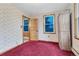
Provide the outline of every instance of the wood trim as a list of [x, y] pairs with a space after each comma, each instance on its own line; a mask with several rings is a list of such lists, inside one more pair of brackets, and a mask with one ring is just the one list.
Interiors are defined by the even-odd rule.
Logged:
[[[74, 52], [73, 53], [76, 55], [77, 54], [77, 55], [79, 55], [79, 52], [77, 52], [77, 50], [75, 48], [72, 48], [72, 52], [74, 50]], [[74, 52], [76, 52], [74, 53]], [[76, 53], [76, 54], [75, 54]]]
[[72, 13], [70, 13], [70, 33], [71, 45], [72, 47]]
[[23, 17], [25, 17], [29, 19], [31, 18], [23, 15], [21, 16]]
[[74, 35], [74, 37], [72, 37], [72, 47], [72, 51], [75, 55], [79, 55], [79, 53], [74, 47], [73, 49], [73, 44], [77, 44], [75, 43], [73, 43], [74, 38], [75, 39], [79, 39], [79, 38], [76, 37], [76, 24], [75, 13], [75, 7], [76, 3], [74, 3], [72, 9], [73, 7], [73, 13], [72, 11], [73, 15], [72, 17], [74, 17], [74, 19], [72, 18], [74, 22], [73, 25], [74, 23], [73, 28], [74, 26], [73, 30], [74, 28], [74, 34], [72, 34], [72, 36]]
[[79, 38], [77, 38], [77, 35], [74, 35], [74, 38], [78, 40], [79, 40]]
[[[22, 36], [24, 37], [23, 34], [23, 16], [21, 16], [21, 20], [22, 22], [21, 26], [22, 32]], [[21, 39], [23, 39], [22, 41], [24, 42], [24, 39], [24, 38]]]
[[79, 40], [79, 38], [77, 36], [77, 20], [75, 19], [77, 19], [75, 15], [76, 11], [75, 13], [77, 4], [75, 2], [74, 4], [74, 30], [75, 34], [74, 32], [74, 38], [78, 40]]
[[75, 3], [74, 5], [74, 32], [76, 32], [76, 27], [75, 22], [76, 24], [75, 17]]
[[[56, 15], [54, 14], [50, 14], [48, 15], [44, 15], [43, 18], [43, 33], [46, 34], [56, 34]], [[50, 15], [54, 16], [54, 20], [55, 18], [54, 23], [55, 23], [54, 26], [54, 32], [45, 32], [45, 16], [49, 16]]]
[[[22, 16], [22, 30], [23, 36], [24, 37], [23, 25], [23, 21], [24, 17], [28, 18], [29, 24], [30, 22], [30, 18], [23, 15]], [[29, 34], [29, 41], [30, 39], [30, 27], [28, 28], [29, 32], [28, 30]], [[23, 42], [24, 42], [24, 38], [23, 38]]]

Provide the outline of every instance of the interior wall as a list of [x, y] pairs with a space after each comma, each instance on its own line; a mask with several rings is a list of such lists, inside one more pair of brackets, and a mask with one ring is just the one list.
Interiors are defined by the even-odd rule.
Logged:
[[2, 53], [8, 50], [9, 49], [10, 49], [22, 43], [23, 42], [22, 39], [23, 39], [22, 35], [22, 31], [21, 27], [22, 23], [22, 13], [14, 7], [10, 5], [6, 4], [0, 4], [0, 53]]
[[[22, 16], [23, 14], [18, 10], [14, 7], [10, 5], [5, 4], [1, 5], [0, 3], [0, 53], [4, 52], [9, 49], [18, 45], [22, 43], [23, 42], [22, 38], [23, 39], [21, 26], [22, 24]], [[40, 15], [38, 17], [38, 40], [48, 41], [57, 42], [58, 42], [58, 18], [57, 20], [58, 16], [58, 13], [54, 12], [56, 13], [53, 13], [51, 12], [46, 14]], [[49, 15], [50, 14], [55, 14], [55, 19], [56, 23], [55, 21], [56, 25], [56, 33], [54, 34], [44, 34], [43, 29], [44, 31], [43, 24], [43, 16], [45, 15]], [[26, 13], [25, 16], [27, 16]]]
[[[74, 13], [75, 10], [74, 10], [74, 4], [72, 4], [72, 7], [71, 10], [72, 10], [72, 49], [74, 53], [74, 51], [76, 51], [76, 53], [79, 53], [79, 40], [75, 38], [75, 30], [74, 29], [75, 29], [75, 25], [74, 25], [75, 24], [75, 19], [74, 16], [77, 16], [77, 14]], [[79, 55], [79, 54], [78, 55]]]
[[[57, 20], [58, 16], [58, 13], [49, 13], [42, 15], [38, 16], [38, 40], [48, 41], [57, 42], [58, 42], [58, 18]], [[51, 14], [55, 14], [55, 20], [56, 32], [55, 34], [45, 34], [44, 32], [44, 28], [43, 23], [44, 25], [44, 20], [43, 16], [46, 15], [50, 15]]]

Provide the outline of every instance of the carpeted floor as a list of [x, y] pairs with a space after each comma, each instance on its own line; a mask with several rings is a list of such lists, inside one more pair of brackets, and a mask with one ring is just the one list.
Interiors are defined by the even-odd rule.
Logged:
[[0, 56], [74, 56], [74, 54], [70, 51], [64, 51], [59, 48], [58, 43], [53, 43], [40, 41], [30, 41], [32, 42], [27, 42], [11, 50], [6, 52], [7, 53], [5, 53]]

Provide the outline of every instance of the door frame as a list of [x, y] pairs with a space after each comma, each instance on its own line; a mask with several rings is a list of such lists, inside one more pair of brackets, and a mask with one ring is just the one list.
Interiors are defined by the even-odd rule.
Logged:
[[[22, 30], [23, 40], [24, 43], [24, 31], [23, 27], [24, 19], [23, 21], [24, 17], [28, 18], [29, 24], [30, 22], [30, 18], [23, 15], [22, 16], [22, 27], [21, 25]], [[29, 34], [29, 41], [30, 39], [30, 26], [28, 24], [28, 28], [29, 32], [28, 30]]]

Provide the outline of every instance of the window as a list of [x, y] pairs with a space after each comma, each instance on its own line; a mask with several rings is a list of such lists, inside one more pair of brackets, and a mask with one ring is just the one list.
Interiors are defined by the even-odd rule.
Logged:
[[53, 15], [46, 15], [48, 16], [44, 16], [44, 32], [47, 33], [55, 33], [55, 16]]
[[29, 22], [27, 17], [24, 17], [23, 24], [23, 29], [25, 33], [26, 31], [27, 33], [28, 29]]

